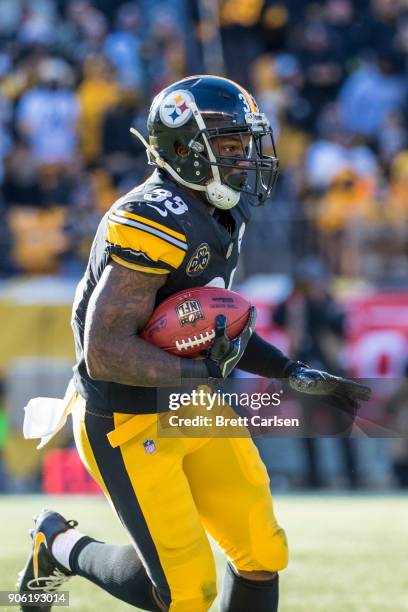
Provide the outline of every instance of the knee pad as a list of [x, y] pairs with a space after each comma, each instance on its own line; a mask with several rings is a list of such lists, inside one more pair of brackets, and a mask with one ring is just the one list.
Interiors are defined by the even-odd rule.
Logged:
[[284, 569], [288, 563], [288, 546], [285, 532], [282, 528], [278, 527], [272, 532], [265, 534], [263, 539], [258, 539], [252, 543], [252, 553], [248, 564], [238, 564], [237, 566], [240, 570], [249, 571], [259, 571], [278, 572]]
[[169, 608], [169, 612], [207, 612], [210, 608], [217, 595], [217, 590], [215, 581], [201, 584], [201, 593], [190, 593], [180, 597], [172, 597], [171, 603]]
[[269, 542], [270, 552], [269, 556], [270, 558], [270, 566], [267, 571], [277, 572], [286, 568], [288, 564], [288, 547], [286, 535], [285, 531], [279, 527], [272, 537], [272, 541]]

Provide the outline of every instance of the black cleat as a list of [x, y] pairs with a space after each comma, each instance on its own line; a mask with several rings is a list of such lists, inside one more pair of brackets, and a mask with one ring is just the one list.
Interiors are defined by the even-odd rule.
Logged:
[[[53, 593], [72, 576], [71, 572], [61, 565], [53, 556], [51, 552], [52, 543], [57, 535], [77, 526], [77, 522], [72, 520], [68, 521], [57, 512], [43, 510], [38, 516], [34, 518], [35, 528], [30, 530], [30, 534], [33, 540], [33, 546], [24, 569], [19, 573], [16, 586], [20, 594], [27, 593]], [[27, 612], [38, 611], [45, 612], [50, 612], [53, 604], [47, 603], [42, 604], [26, 606], [20, 603], [20, 612]]]

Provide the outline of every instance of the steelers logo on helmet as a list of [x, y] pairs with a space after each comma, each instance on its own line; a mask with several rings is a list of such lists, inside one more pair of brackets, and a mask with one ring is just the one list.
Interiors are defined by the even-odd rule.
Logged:
[[189, 120], [192, 115], [192, 111], [190, 105], [194, 100], [193, 96], [188, 92], [181, 90], [177, 90], [167, 95], [160, 104], [160, 109], [159, 111], [162, 122], [169, 127], [176, 128], [185, 124]]

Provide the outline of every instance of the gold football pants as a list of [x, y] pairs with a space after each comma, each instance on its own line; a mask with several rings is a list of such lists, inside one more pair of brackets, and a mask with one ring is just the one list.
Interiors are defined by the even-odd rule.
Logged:
[[275, 519], [267, 471], [251, 438], [167, 438], [158, 436], [157, 415], [137, 415], [118, 413], [106, 416], [95, 415], [79, 396], [72, 411], [77, 449], [86, 468], [100, 485], [130, 537], [157, 591], [171, 612], [203, 612], [209, 609], [216, 595], [215, 563], [206, 533], [210, 534], [225, 552], [236, 569], [244, 571], [278, 571], [286, 567], [288, 554], [285, 534]]

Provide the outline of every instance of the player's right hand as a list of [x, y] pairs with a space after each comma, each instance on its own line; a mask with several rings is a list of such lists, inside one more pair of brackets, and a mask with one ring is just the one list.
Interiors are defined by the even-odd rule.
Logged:
[[239, 336], [231, 341], [226, 334], [227, 322], [227, 318], [222, 314], [217, 315], [215, 325], [215, 337], [211, 346], [208, 352], [208, 356], [205, 362], [211, 378], [225, 379], [237, 365], [243, 354], [255, 328], [256, 320], [256, 308], [251, 306], [248, 320], [243, 330]]
[[332, 404], [336, 407], [355, 416], [360, 406], [360, 402], [369, 400], [371, 393], [371, 389], [367, 386], [345, 378], [333, 375], [327, 372], [311, 368], [302, 363], [298, 362], [290, 365], [287, 373], [290, 387], [298, 392], [311, 395], [324, 396], [330, 398]]

